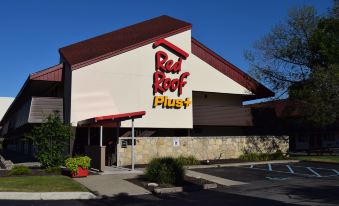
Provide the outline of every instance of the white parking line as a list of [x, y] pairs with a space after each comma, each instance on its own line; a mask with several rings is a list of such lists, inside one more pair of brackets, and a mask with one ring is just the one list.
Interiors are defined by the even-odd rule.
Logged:
[[[324, 168], [312, 167], [313, 169], [322, 170], [332, 170], [334, 169]], [[293, 165], [293, 167], [299, 167], [304, 168], [307, 166], [303, 166]]]
[[294, 171], [290, 165], [286, 165], [287, 168], [289, 169], [290, 173], [294, 173]]
[[[313, 177], [322, 177], [320, 178], [329, 177], [334, 177], [339, 176], [339, 170], [335, 169], [323, 168], [319, 168], [302, 166], [294, 165], [282, 165], [280, 166], [285, 166], [287, 167], [289, 171], [281, 171], [273, 169], [273, 166], [270, 162], [268, 165], [267, 163], [267, 168], [260, 168], [254, 167], [254, 164], [250, 165], [250, 167], [245, 167], [247, 168], [259, 170], [272, 172], [276, 172], [288, 174], [300, 175], [304, 176]], [[306, 169], [311, 172], [311, 174], [301, 173], [299, 173], [295, 172], [294, 167], [304, 168], [308, 168]], [[322, 175], [315, 170], [328, 170], [334, 173], [333, 175]]]
[[[316, 177], [318, 176], [308, 174], [300, 173], [292, 173], [295, 175], [299, 175], [311, 177]], [[291, 174], [290, 172], [284, 171], [274, 170], [271, 172], [276, 172], [280, 173]], [[264, 171], [268, 171], [267, 169], [257, 168], [252, 168], [252, 169]], [[321, 176], [324, 177], [326, 176]], [[335, 176], [337, 176], [336, 174]]]
[[321, 175], [315, 171], [310, 167], [306, 167], [306, 168], [318, 177], [321, 177]]
[[332, 169], [332, 171], [336, 173], [338, 176], [339, 174], [339, 173], [336, 169]]
[[272, 171], [272, 166], [269, 162], [268, 166], [268, 170], [271, 171]]

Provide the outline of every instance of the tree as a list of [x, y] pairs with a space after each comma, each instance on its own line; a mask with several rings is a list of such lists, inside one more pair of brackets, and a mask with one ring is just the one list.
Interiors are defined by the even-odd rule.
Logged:
[[41, 124], [36, 126], [32, 129], [31, 133], [26, 136], [33, 140], [33, 144], [36, 150], [36, 158], [41, 162], [42, 166], [46, 168], [59, 166], [63, 164], [65, 159], [65, 154], [64, 156], [66, 146], [68, 145], [68, 141], [71, 136], [71, 126], [64, 124], [60, 117], [58, 112], [56, 112], [48, 117], [45, 122]]
[[318, 16], [314, 8], [307, 6], [292, 9], [289, 13], [287, 21], [277, 25], [263, 38], [259, 41], [255, 43], [254, 48], [246, 53], [246, 57], [249, 61], [251, 66], [251, 70], [259, 80], [263, 81], [273, 89], [278, 94], [276, 98], [283, 96], [288, 96], [290, 100], [297, 103], [298, 109], [305, 118], [318, 126], [323, 126], [331, 124], [338, 118], [339, 112], [339, 74], [338, 61], [339, 57], [338, 32], [338, 1], [334, 1], [335, 5], [331, 12], [326, 16]]

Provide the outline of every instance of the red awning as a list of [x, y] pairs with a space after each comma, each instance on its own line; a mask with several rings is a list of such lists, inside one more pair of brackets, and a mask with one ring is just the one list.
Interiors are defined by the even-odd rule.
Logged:
[[115, 126], [119, 125], [116, 123], [130, 119], [133, 119], [140, 118], [147, 113], [144, 111], [139, 111], [137, 112], [125, 113], [112, 115], [102, 116], [92, 118], [80, 121], [78, 123], [79, 126], [93, 126], [106, 125]]

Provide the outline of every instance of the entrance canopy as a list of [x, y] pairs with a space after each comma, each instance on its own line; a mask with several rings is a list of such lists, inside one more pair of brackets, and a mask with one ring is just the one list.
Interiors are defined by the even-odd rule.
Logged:
[[136, 112], [126, 113], [111, 115], [105, 116], [101, 116], [88, 119], [78, 122], [79, 127], [80, 126], [87, 127], [98, 127], [102, 126], [109, 127], [117, 127], [121, 121], [123, 121], [131, 119], [135, 119], [140, 118], [146, 114], [146, 112], [144, 111], [140, 111]]
[[[100, 154], [98, 154], [90, 155], [92, 159], [92, 161], [96, 163], [98, 169], [102, 172], [105, 161], [105, 147], [103, 147], [103, 128], [106, 127], [115, 127], [119, 128], [121, 120], [122, 121], [129, 120], [129, 118], [132, 122], [131, 141], [132, 139], [131, 150], [131, 169], [134, 170], [134, 119], [139, 118], [141, 118], [147, 112], [143, 111], [138, 111], [140, 112], [135, 112], [127, 113], [112, 115], [95, 117], [78, 122], [78, 125], [82, 127], [88, 127], [88, 145], [90, 145], [90, 140], [91, 136], [90, 131], [90, 127], [100, 127], [100, 143], [99, 148], [100, 152], [95, 152]], [[95, 159], [94, 160], [95, 157], [100, 157]]]

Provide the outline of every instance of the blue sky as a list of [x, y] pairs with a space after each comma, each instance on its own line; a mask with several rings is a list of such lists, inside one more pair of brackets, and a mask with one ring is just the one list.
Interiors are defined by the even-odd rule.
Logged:
[[312, 5], [317, 8], [319, 13], [325, 13], [332, 4], [332, 0], [258, 0], [254, 1], [248, 0], [234, 0], [216, 1], [212, 0], [190, 1], [186, 0], [172, 1], [144, 1], [138, 0], [132, 1], [76, 0], [41, 1], [33, 0], [0, 0], [0, 7], [0, 96], [16, 96], [21, 87], [29, 74], [56, 64], [59, 62], [58, 48], [139, 22], [165, 14], [193, 23], [192, 35], [220, 55], [243, 70], [248, 72], [248, 65], [243, 56], [244, 50], [251, 48], [253, 42], [259, 39], [270, 30], [273, 25], [285, 19], [290, 8], [302, 5]]

